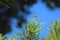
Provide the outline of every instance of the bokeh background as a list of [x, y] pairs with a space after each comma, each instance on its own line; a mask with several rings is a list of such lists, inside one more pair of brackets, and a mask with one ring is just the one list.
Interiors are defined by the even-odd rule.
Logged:
[[[43, 24], [43, 28], [42, 28], [40, 36], [42, 37], [46, 37], [44, 36], [48, 35], [48, 30], [47, 29], [50, 25], [51, 22], [54, 22], [55, 19], [59, 19], [60, 17], [60, 8], [57, 8], [53, 10], [47, 7], [45, 2], [44, 4], [41, 0], [37, 0], [37, 3], [36, 3], [32, 6], [29, 8], [30, 14], [26, 17], [27, 21], [31, 19], [32, 20], [34, 14], [36, 14], [38, 19], [37, 20], [41, 21]], [[11, 33], [7, 33], [6, 36], [14, 35], [13, 34], [17, 31], [15, 30], [20, 30], [18, 31], [22, 32], [22, 29], [20, 28], [17, 29], [15, 26], [16, 23], [17, 25], [18, 20], [14, 18], [12, 18], [11, 21], [12, 27], [11, 25], [12, 29], [12, 32]], [[20, 14], [20, 11], [19, 12]], [[24, 25], [24, 24], [23, 23], [23, 25]]]

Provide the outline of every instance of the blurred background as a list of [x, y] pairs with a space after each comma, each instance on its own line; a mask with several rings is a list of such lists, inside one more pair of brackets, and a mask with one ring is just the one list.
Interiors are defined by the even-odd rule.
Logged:
[[[44, 0], [36, 0], [36, 2], [34, 0], [31, 0], [31, 1], [33, 1], [33, 2], [32, 2], [29, 4], [29, 2], [26, 3], [26, 4], [23, 4], [23, 2], [24, 0], [22, 1], [20, 0], [20, 4], [19, 3], [17, 9], [14, 10], [17, 10], [18, 11], [17, 13], [19, 14], [16, 14], [16, 11], [13, 12], [13, 13], [10, 13], [10, 12], [12, 12], [13, 10], [9, 12], [8, 10], [7, 13], [4, 12], [10, 8], [11, 9], [10, 7], [12, 7], [14, 9], [14, 7], [15, 5], [13, 4], [14, 6], [11, 6], [11, 4], [9, 5], [8, 3], [6, 6], [8, 7], [8, 8], [4, 8], [5, 6], [4, 7], [0, 7], [0, 20], [1, 22], [0, 23], [2, 23], [3, 22], [3, 25], [6, 24], [3, 22], [6, 19], [7, 19], [6, 22], [9, 21], [10, 25], [11, 25], [11, 29], [12, 31], [9, 30], [11, 32], [8, 32], [8, 33], [5, 32], [5, 33], [2, 32], [2, 31], [0, 31], [0, 32], [2, 32], [3, 34], [6, 34], [7, 37], [9, 37], [10, 35], [13, 35], [16, 32], [16, 30], [19, 30], [20, 32], [22, 32], [22, 29], [20, 28], [18, 28], [24, 26], [24, 22], [27, 23], [27, 21], [32, 20], [33, 17], [33, 15], [36, 15], [37, 19], [38, 20], [42, 22], [43, 25], [42, 30], [41, 30], [40, 37], [44, 37], [48, 35], [48, 31], [47, 28], [49, 28], [51, 22], [54, 22], [55, 19], [59, 19], [60, 18], [60, 1], [59, 0], [57, 1], [57, 0], [54, 1], [52, 0], [52, 1], [51, 0], [46, 0], [44, 1]], [[16, 26], [20, 22], [20, 24], [18, 25], [19, 27]], [[4, 25], [3, 28], [1, 30], [3, 29], [5, 30], [4, 28], [5, 28]], [[2, 24], [0, 24], [0, 26], [2, 26]], [[59, 6], [57, 5], [59, 3]], [[2, 14], [2, 13], [5, 13], [5, 14]], [[7, 14], [7, 13], [10, 13], [10, 14]], [[2, 16], [3, 16], [3, 19], [2, 19]], [[33, 4], [32, 6], [31, 4]], [[13, 13], [15, 13], [14, 15]], [[6, 27], [7, 29], [9, 29]], [[34, 2], [34, 4], [33, 3]], [[29, 11], [27, 12], [27, 11]], [[4, 18], [6, 18], [4, 19]], [[21, 25], [23, 25], [21, 26]], [[4, 0], [3, 0], [4, 1]], [[30, 1], [30, 0], [29, 0]], [[59, 2], [58, 1], [59, 1]], [[0, 3], [1, 4], [1, 3]], [[6, 14], [6, 15], [5, 14]], [[2, 21], [3, 20], [3, 21]]]

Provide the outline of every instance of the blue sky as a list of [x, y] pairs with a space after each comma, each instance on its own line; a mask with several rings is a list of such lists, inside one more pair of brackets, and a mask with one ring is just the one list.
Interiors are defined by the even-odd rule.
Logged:
[[[32, 13], [27, 18], [29, 20], [29, 19], [33, 19], [30, 16], [36, 14], [38, 19], [40, 19], [40, 21], [43, 23], [43, 27], [40, 36], [43, 37], [47, 35], [48, 30], [47, 30], [47, 27], [49, 27], [51, 21], [54, 22], [55, 19], [59, 19], [60, 18], [60, 8], [56, 8], [55, 10], [52, 10], [48, 8], [47, 7], [45, 3], [41, 2], [41, 0], [38, 0], [38, 2], [31, 7], [30, 7], [30, 12]], [[12, 24], [16, 23], [16, 19], [11, 20], [13, 21]], [[13, 30], [12, 33], [14, 34], [15, 30], [16, 30], [16, 28], [13, 28]], [[14, 25], [11, 25], [14, 26]], [[14, 20], [14, 21], [13, 20]]]
[[56, 8], [55, 10], [52, 10], [48, 8], [47, 7], [45, 3], [41, 2], [41, 0], [38, 0], [38, 2], [30, 8], [30, 10], [32, 14], [32, 15], [36, 14], [38, 18], [39, 20], [40, 18], [40, 20], [43, 24], [43, 26], [42, 31], [40, 35], [43, 37], [47, 35], [48, 29], [47, 31], [47, 26], [48, 28], [51, 22], [54, 22], [55, 19], [59, 19], [60, 17], [60, 8]]

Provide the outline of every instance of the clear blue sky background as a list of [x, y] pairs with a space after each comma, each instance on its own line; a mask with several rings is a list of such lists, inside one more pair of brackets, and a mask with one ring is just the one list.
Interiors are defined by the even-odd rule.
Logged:
[[[59, 19], [60, 17], [60, 8], [56, 8], [55, 10], [52, 10], [48, 8], [47, 7], [45, 3], [41, 2], [41, 0], [37, 0], [39, 1], [31, 7], [30, 6], [30, 10], [31, 14], [27, 17], [28, 20], [31, 19], [30, 15], [32, 15], [36, 14], [37, 16], [43, 24], [43, 26], [40, 36], [42, 37], [46, 36], [48, 31], [47, 28], [48, 27], [49, 27], [51, 20], [52, 22], [56, 19]], [[18, 21], [16, 19], [12, 19], [12, 24], [13, 29], [12, 33], [7, 34], [9, 35], [10, 34], [14, 34], [16, 30], [15, 26], [14, 28], [13, 25], [14, 27], [13, 23], [14, 24]], [[21, 31], [21, 30], [20, 29], [20, 31]]]

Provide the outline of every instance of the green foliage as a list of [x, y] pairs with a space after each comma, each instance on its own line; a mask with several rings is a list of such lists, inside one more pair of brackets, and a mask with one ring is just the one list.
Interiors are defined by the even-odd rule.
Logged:
[[14, 35], [7, 38], [5, 39], [10, 40], [16, 40], [20, 39], [20, 35], [21, 37], [20, 32], [15, 33]]
[[[22, 28], [23, 32], [22, 30], [22, 33], [21, 33], [17, 30], [15, 34], [7, 38], [7, 37], [2, 34], [0, 34], [0, 40], [21, 40], [19, 39], [24, 40], [39, 40], [38, 36], [39, 36], [40, 32], [39, 32], [42, 28], [42, 24], [40, 24], [37, 22], [35, 21], [37, 20], [32, 20], [34, 21], [30, 21], [25, 25], [25, 29], [23, 26]], [[54, 23], [50, 25], [50, 27], [49, 32], [47, 37], [44, 37], [41, 39], [40, 40], [60, 40], [60, 18], [59, 20], [55, 20], [55, 22], [52, 22]]]
[[23, 31], [23, 34], [21, 34], [21, 39], [24, 40], [38, 40], [38, 36], [40, 33], [39, 32], [41, 29], [42, 25], [38, 24], [37, 24], [35, 20], [31, 21], [32, 22], [28, 21], [30, 22], [25, 26], [25, 29], [22, 29], [26, 31]]
[[60, 40], [60, 20], [55, 20], [55, 23], [54, 21], [53, 25], [50, 26], [49, 34], [46, 38], [46, 40]]
[[30, 24], [29, 22], [25, 28], [25, 32], [23, 33], [26, 34], [22, 36], [24, 36], [23, 40], [38, 40], [39, 31], [41, 30], [41, 26], [43, 25], [37, 25], [35, 21], [32, 21]]
[[0, 32], [0, 40], [7, 40], [5, 39], [6, 37], [2, 34]]
[[17, 31], [14, 35], [7, 38], [5, 39], [10, 40], [20, 40], [18, 39], [25, 40], [38, 40], [38, 37], [40, 33], [41, 27], [42, 29], [42, 24], [40, 24], [37, 22], [35, 21], [37, 20], [32, 20], [34, 21], [28, 21], [30, 22], [26, 24], [25, 27], [24, 29], [24, 27], [22, 28], [23, 32], [21, 34], [17, 29]]

